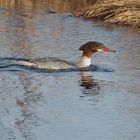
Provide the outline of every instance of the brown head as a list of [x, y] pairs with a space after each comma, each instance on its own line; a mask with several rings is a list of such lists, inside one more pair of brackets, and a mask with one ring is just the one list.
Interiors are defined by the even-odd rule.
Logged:
[[116, 51], [111, 49], [107, 47], [103, 44], [98, 42], [96, 42], [92, 41], [94, 42], [88, 42], [82, 45], [79, 49], [80, 50], [84, 51], [83, 52], [83, 55], [86, 56], [90, 58], [91, 57], [93, 53], [98, 52], [116, 52]]

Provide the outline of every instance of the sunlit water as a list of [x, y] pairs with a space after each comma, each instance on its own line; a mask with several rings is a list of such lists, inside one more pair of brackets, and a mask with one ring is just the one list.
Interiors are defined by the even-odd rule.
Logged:
[[65, 13], [56, 13], [52, 14], [45, 10], [38, 7], [34, 9], [27, 7], [24, 9], [20, 8], [0, 7], [0, 58], [14, 57], [15, 58], [21, 57], [25, 58], [54, 57], [54, 56], [75, 62], [79, 59], [81, 53], [78, 49], [80, 45], [88, 41], [98, 41], [103, 43], [112, 48], [117, 50], [117, 54], [111, 53], [96, 53], [91, 64], [96, 65], [97, 69], [93, 71], [86, 71], [82, 72], [78, 71], [62, 72], [54, 72], [36, 71], [17, 67], [13, 67], [5, 69], [0, 68], [0, 139], [3, 140], [86, 140], [140, 140], [140, 54], [140, 34], [137, 29], [133, 30], [127, 27], [118, 27], [111, 25], [107, 25], [103, 23], [74, 17], [70, 16]]

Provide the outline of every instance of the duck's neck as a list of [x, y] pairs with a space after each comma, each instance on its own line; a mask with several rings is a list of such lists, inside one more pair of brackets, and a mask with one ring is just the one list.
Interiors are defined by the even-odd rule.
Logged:
[[91, 58], [88, 57], [84, 55], [83, 54], [80, 60], [77, 64], [77, 65], [79, 68], [88, 67], [91, 65]]

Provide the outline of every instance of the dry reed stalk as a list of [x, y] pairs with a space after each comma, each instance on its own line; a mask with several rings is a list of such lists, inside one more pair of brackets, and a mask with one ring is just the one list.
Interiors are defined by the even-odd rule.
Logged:
[[87, 18], [97, 18], [105, 21], [111, 23], [123, 24], [130, 25], [137, 27], [140, 27], [140, 0], [106, 0], [102, 0], [102, 1], [95, 3], [96, 4], [84, 9], [77, 12], [76, 13], [77, 16], [81, 16]]

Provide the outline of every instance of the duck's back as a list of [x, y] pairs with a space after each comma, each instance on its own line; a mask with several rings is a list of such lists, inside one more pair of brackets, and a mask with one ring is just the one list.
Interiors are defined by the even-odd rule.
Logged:
[[59, 70], [66, 69], [75, 68], [76, 66], [72, 63], [65, 61], [65, 60], [52, 57], [48, 57], [50, 58], [44, 58], [34, 59], [26, 61], [17, 61], [16, 64], [19, 65], [30, 67], [35, 68], [42, 69], [55, 70]]

